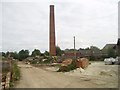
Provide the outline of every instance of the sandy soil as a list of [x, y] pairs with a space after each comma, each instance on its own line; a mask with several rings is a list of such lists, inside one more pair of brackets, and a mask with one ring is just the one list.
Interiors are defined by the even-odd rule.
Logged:
[[104, 63], [99, 62], [95, 62], [90, 65], [89, 66], [89, 67], [85, 69], [87, 70], [83, 70], [79, 69], [69, 72], [65, 73], [57, 72], [54, 71], [58, 69], [57, 68], [51, 67], [45, 67], [44, 70], [42, 66], [42, 68], [34, 67], [30, 65], [25, 64], [21, 62], [18, 63], [18, 64], [20, 68], [21, 72], [21, 77], [20, 81], [17, 82], [15, 88], [114, 88], [118, 87], [118, 78], [117, 67], [119, 66], [113, 65], [104, 65]]

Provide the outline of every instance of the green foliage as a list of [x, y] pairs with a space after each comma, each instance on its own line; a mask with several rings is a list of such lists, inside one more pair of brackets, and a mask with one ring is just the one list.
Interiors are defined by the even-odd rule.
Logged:
[[46, 60], [42, 63], [47, 64], [53, 62], [50, 60]]
[[2, 58], [5, 58], [1, 56], [0, 57], [0, 61], [2, 61]]
[[59, 72], [68, 72], [77, 68], [76, 65], [76, 61], [74, 60], [72, 60], [72, 63], [70, 65], [66, 66], [61, 66], [58, 71]]
[[10, 57], [14, 57], [12, 58], [21, 60], [26, 59], [29, 55], [29, 50], [23, 50], [19, 51], [19, 53], [15, 52], [5, 52], [7, 53], [2, 52], [2, 56], [6, 58], [10, 55]]
[[35, 60], [31, 61], [31, 64], [37, 64], [37, 62], [38, 61]]
[[99, 48], [95, 46], [91, 46], [90, 49], [95, 50], [101, 50]]
[[89, 50], [91, 48], [88, 47], [86, 48], [85, 49], [85, 50]]
[[48, 59], [46, 60], [52, 61], [53, 60], [52, 56], [50, 56], [46, 58]]
[[96, 60], [95, 56], [90, 56], [90, 61], [95, 61]]
[[12, 62], [12, 79], [10, 83], [10, 87], [13, 87], [15, 82], [16, 81], [20, 79], [20, 71], [19, 67], [18, 67], [16, 62]]
[[10, 52], [8, 50], [6, 53], [2, 52], [2, 56], [7, 57], [9, 56]]
[[14, 63], [13, 68], [13, 76], [15, 81], [20, 79], [20, 70], [16, 63]]
[[50, 56], [48, 57], [47, 57], [45, 61], [41, 62], [47, 64], [48, 63], [52, 63], [53, 62], [53, 58]]
[[56, 52], [57, 56], [61, 56], [63, 53], [63, 52], [58, 45], [57, 47], [56, 45]]
[[[12, 77], [9, 84], [11, 88], [12, 87], [13, 87], [15, 83], [15, 81], [19, 80], [20, 78], [20, 71], [19, 67], [18, 67], [16, 62], [14, 61], [12, 61], [12, 70], [11, 74], [12, 72]], [[4, 62], [5, 66], [3, 66], [2, 71], [3, 75], [6, 76], [9, 71], [10, 73], [10, 64], [6, 63], [6, 65]], [[6, 66], [8, 67], [5, 67]]]
[[2, 52], [2, 56], [6, 58], [10, 55], [10, 57], [14, 57], [12, 58], [21, 60], [26, 59], [29, 55], [29, 51], [27, 50], [22, 50], [20, 51], [18, 52], [20, 53], [14, 52], [5, 52], [7, 53]]
[[3, 51], [2, 53], [2, 56], [5, 57], [6, 57], [6, 55]]
[[33, 51], [31, 56], [35, 56], [33, 57], [37, 56], [40, 56], [41, 54], [40, 50], [36, 49], [33, 50], [35, 51]]
[[12, 52], [11, 54], [11, 58], [12, 57], [15, 59], [19, 59], [19, 56], [17, 52]]
[[65, 51], [77, 51], [77, 49], [65, 49]]
[[76, 63], [74, 59], [70, 65], [68, 65], [67, 70], [68, 71], [69, 71], [73, 70], [77, 68], [76, 65]]
[[27, 50], [21, 50], [21, 52], [20, 50], [18, 54], [19, 56], [18, 55], [19, 59], [20, 60], [26, 59], [29, 55], [29, 51]]
[[50, 55], [48, 51], [45, 51], [44, 54], [45, 56], [49, 56]]

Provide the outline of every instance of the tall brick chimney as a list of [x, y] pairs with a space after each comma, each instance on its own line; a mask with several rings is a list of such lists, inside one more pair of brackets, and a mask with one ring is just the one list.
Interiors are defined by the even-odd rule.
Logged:
[[55, 25], [54, 12], [54, 5], [50, 5], [50, 25], [49, 23], [50, 27], [49, 25], [50, 32], [49, 35], [50, 33], [49, 40], [49, 49], [50, 55], [55, 56], [56, 56], [56, 51], [55, 38]]

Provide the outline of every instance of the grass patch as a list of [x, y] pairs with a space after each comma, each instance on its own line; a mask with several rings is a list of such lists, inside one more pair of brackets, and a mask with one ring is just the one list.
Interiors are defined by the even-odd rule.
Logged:
[[14, 61], [12, 64], [12, 78], [10, 82], [10, 87], [13, 87], [15, 83], [16, 80], [17, 82], [20, 78], [20, 71], [19, 67], [18, 67], [16, 62]]
[[9, 84], [10, 88], [14, 86], [15, 82], [16, 81], [20, 79], [20, 70], [18, 66], [17, 67], [17, 62], [16, 61], [12, 61], [12, 73], [11, 71], [12, 75], [12, 78], [11, 76], [7, 76], [8, 72], [9, 74], [11, 70], [10, 69], [10, 63], [9, 63], [6, 61], [8, 60], [2, 62], [2, 80], [4, 77], [8, 77], [6, 78], [10, 77], [11, 79]]

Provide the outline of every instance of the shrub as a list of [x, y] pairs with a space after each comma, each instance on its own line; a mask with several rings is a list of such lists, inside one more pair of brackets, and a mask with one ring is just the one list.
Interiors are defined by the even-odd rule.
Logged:
[[90, 61], [95, 61], [97, 59], [93, 56], [90, 56]]
[[68, 72], [77, 68], [76, 65], [76, 61], [74, 60], [72, 60], [72, 63], [70, 65], [66, 66], [61, 66], [59, 70], [57, 71], [60, 72]]
[[77, 68], [76, 65], [76, 61], [74, 59], [71, 64], [67, 66], [67, 71], [73, 70]]
[[48, 59], [44, 61], [41, 63], [47, 64], [48, 63], [52, 63], [53, 62], [53, 58], [50, 56], [45, 59]]
[[20, 79], [20, 71], [19, 67], [18, 67], [16, 62], [13, 62], [12, 65], [12, 78], [9, 84], [11, 88], [12, 86], [13, 88], [15, 81], [16, 81]]
[[15, 81], [20, 79], [20, 70], [16, 63], [14, 63], [13, 68], [13, 78]]
[[34, 60], [29, 63], [33, 64], [37, 64], [37, 62], [38, 61]]

